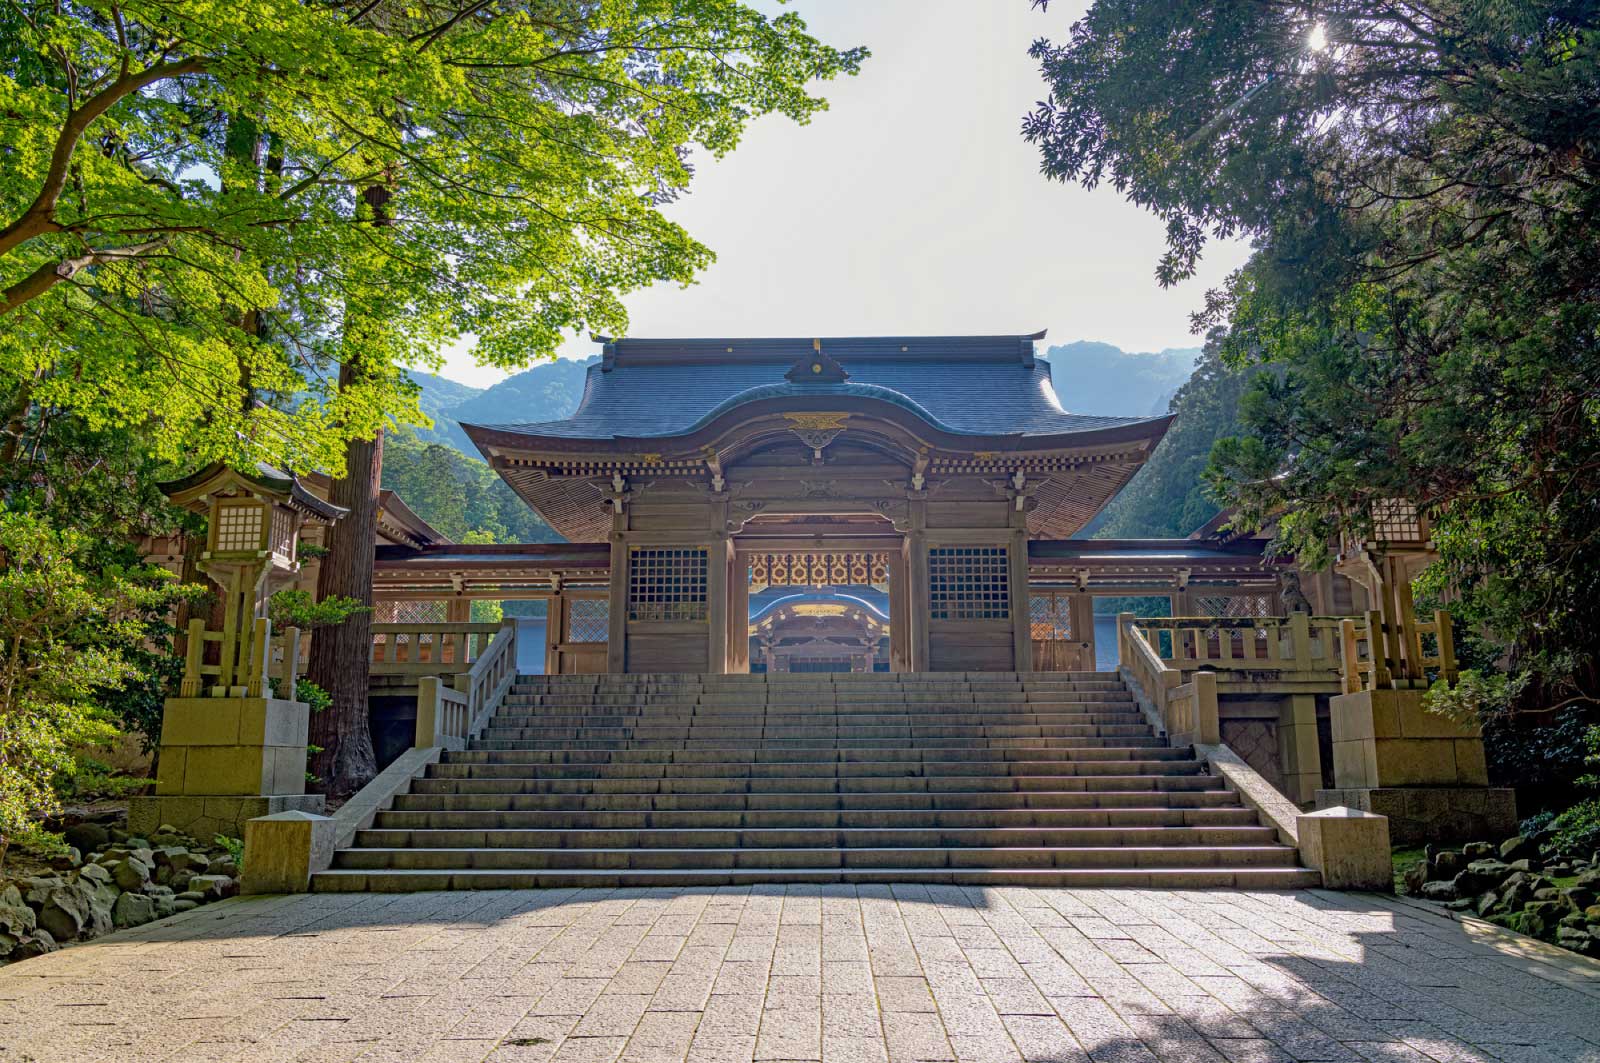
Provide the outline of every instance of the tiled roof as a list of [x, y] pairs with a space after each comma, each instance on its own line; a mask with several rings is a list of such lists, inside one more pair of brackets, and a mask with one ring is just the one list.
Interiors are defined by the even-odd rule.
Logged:
[[812, 351], [814, 340], [794, 339], [621, 340], [607, 344], [604, 361], [589, 368], [583, 399], [573, 416], [562, 421], [489, 425], [483, 427], [533, 436], [580, 439], [669, 437], [684, 434], [712, 415], [746, 401], [787, 396], [875, 398], [901, 406], [949, 433], [971, 435], [1053, 435], [1096, 430], [1148, 420], [1072, 414], [1058, 398], [1048, 363], [1034, 359], [1032, 336], [988, 337], [881, 337], [820, 340], [821, 348], [850, 374], [847, 383], [787, 383], [784, 371]]

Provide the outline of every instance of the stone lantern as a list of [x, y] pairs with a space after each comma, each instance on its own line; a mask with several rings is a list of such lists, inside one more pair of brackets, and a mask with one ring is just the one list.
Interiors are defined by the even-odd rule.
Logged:
[[246, 471], [214, 464], [182, 480], [162, 486], [170, 501], [208, 517], [207, 541], [197, 567], [219, 586], [223, 605], [221, 630], [209, 630], [205, 619], [193, 618], [188, 625], [185, 670], [178, 697], [166, 700], [155, 795], [130, 802], [130, 830], [146, 833], [164, 822], [201, 838], [217, 833], [241, 837], [245, 820], [285, 810], [321, 811], [322, 797], [304, 794], [309, 707], [293, 699], [298, 648], [292, 636], [284, 648], [279, 697], [271, 689], [273, 634], [265, 611], [269, 595], [292, 580], [298, 570], [296, 545], [301, 527], [308, 522], [330, 524], [347, 512], [310, 492], [298, 478], [264, 465]]

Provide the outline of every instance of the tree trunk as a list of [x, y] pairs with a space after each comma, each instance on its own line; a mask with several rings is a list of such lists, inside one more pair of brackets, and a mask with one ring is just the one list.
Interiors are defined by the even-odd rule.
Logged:
[[[311, 758], [311, 771], [323, 792], [334, 797], [350, 796], [377, 774], [367, 698], [371, 656], [371, 611], [354, 614], [341, 623], [318, 631], [313, 637], [307, 677], [331, 693], [332, 705], [311, 718], [310, 743], [323, 748]], [[372, 440], [353, 439], [347, 444], [345, 477], [332, 482], [331, 501], [349, 511], [329, 529], [318, 581], [318, 600], [335, 595], [349, 597], [370, 608], [373, 604], [373, 567], [376, 542], [376, 526], [382, 471], [383, 433], [380, 429]], [[380, 354], [370, 347], [382, 347], [382, 328], [363, 329], [382, 320], [381, 314], [359, 304], [346, 306], [346, 351], [341, 362], [339, 385], [342, 392], [360, 381]], [[371, 184], [361, 191], [361, 201], [366, 221], [379, 230], [393, 224], [388, 207], [394, 191], [386, 184]]]
[[[371, 613], [362, 611], [333, 626], [320, 629], [313, 635], [307, 677], [330, 692], [333, 705], [311, 717], [310, 743], [322, 749], [311, 758], [311, 771], [319, 780], [312, 785], [330, 796], [343, 797], [354, 793], [378, 773], [370, 732], [367, 697], [371, 649]], [[383, 436], [381, 430], [374, 440], [354, 439], [346, 445], [346, 476], [333, 482], [330, 501], [350, 511], [329, 528], [318, 580], [318, 599], [340, 594], [369, 606], [373, 603], [372, 574], [382, 462]], [[354, 377], [351, 367], [341, 367], [341, 387]]]

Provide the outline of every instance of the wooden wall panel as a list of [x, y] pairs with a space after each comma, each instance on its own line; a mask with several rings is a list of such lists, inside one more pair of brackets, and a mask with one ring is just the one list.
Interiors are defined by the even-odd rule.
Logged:
[[927, 505], [927, 520], [930, 531], [939, 528], [986, 528], [1005, 529], [1009, 523], [1009, 511], [1005, 498], [990, 501], [930, 501]]
[[1008, 620], [1003, 621], [929, 622], [929, 669], [933, 671], [1014, 671], [1014, 644], [1012, 623]]
[[648, 626], [630, 624], [628, 637], [626, 671], [631, 673], [652, 672], [683, 673], [703, 673], [708, 671], [709, 629], [704, 625], [699, 625], [697, 631], [651, 632]]

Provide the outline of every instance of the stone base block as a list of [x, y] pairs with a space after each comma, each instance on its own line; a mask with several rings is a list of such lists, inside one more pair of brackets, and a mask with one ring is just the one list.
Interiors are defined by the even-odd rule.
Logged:
[[292, 794], [269, 796], [168, 796], [134, 797], [129, 800], [128, 827], [131, 834], [147, 836], [164, 823], [198, 839], [208, 840], [217, 833], [241, 839], [244, 835], [246, 821], [291, 810], [320, 815], [326, 805], [323, 795]]
[[331, 864], [336, 842], [336, 819], [298, 811], [287, 811], [251, 820], [246, 824], [244, 834], [245, 854], [241, 886], [244, 893], [299, 893], [309, 889], [311, 875], [326, 868]]
[[1324, 887], [1330, 889], [1393, 892], [1393, 876], [1389, 822], [1385, 816], [1344, 807], [1335, 807], [1298, 816], [1297, 823], [1300, 856], [1305, 865], [1321, 872]]
[[1508, 788], [1472, 787], [1391, 787], [1383, 788], [1351, 788], [1318, 790], [1315, 797], [1318, 809], [1345, 807], [1388, 817], [1391, 842], [1398, 845], [1435, 843], [1451, 844], [1477, 840], [1499, 840], [1516, 833], [1517, 823], [1514, 791]]
[[164, 702], [162, 739], [156, 789], [161, 796], [202, 795], [282, 795], [304, 793], [309, 708], [305, 703], [271, 698], [196, 698], [169, 698]]

